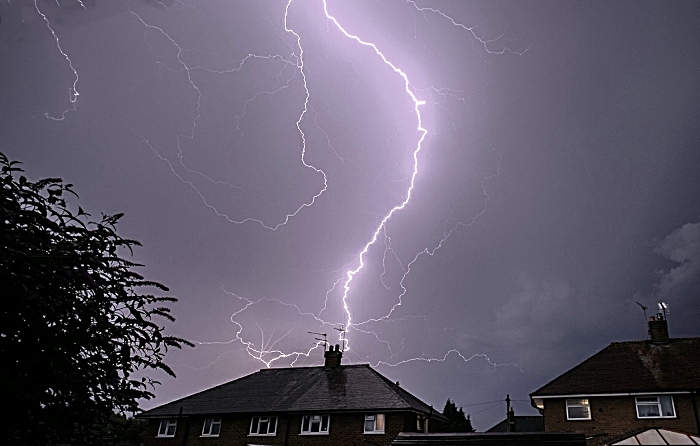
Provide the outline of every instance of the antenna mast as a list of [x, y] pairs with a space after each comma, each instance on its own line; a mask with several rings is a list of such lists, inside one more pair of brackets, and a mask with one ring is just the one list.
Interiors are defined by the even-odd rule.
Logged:
[[648, 308], [637, 301], [636, 302], [642, 309], [644, 313], [645, 318], [645, 322], [648, 318], [647, 317], [646, 311]]
[[333, 328], [336, 330], [340, 332], [340, 339], [342, 342], [342, 349], [343, 353], [345, 351], [346, 341], [346, 334], [347, 330], [345, 329], [344, 324], [341, 324], [340, 328]]
[[309, 332], [311, 331], [307, 332], [310, 334], [314, 334], [319, 336], [323, 336], [323, 338], [317, 338], [319, 337], [314, 338], [315, 340], [323, 342], [324, 349], [324, 353], [327, 349], [327, 344], [328, 346], [327, 338], [327, 334], [325, 333], [323, 333]]

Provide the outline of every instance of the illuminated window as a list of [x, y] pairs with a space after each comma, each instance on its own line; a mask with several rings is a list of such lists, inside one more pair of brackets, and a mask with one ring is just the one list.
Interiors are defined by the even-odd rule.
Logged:
[[221, 424], [221, 418], [206, 418], [204, 422], [201, 436], [214, 437], [218, 437], [220, 432]]
[[159, 429], [157, 437], [174, 437], [176, 432], [177, 420], [176, 418], [172, 418], [168, 419], [161, 419]]
[[302, 417], [302, 421], [301, 434], [328, 434], [329, 428], [329, 415], [307, 415]]
[[636, 409], [638, 418], [674, 418], [676, 417], [674, 405], [672, 396], [660, 396], [656, 397], [636, 397]]
[[276, 435], [277, 420], [277, 416], [254, 416], [251, 421], [250, 431], [250, 435]]
[[385, 421], [384, 414], [365, 414], [364, 429], [364, 433], [370, 433], [383, 434], [385, 431]]
[[566, 399], [567, 420], [590, 420], [591, 418], [589, 400], [587, 399]]

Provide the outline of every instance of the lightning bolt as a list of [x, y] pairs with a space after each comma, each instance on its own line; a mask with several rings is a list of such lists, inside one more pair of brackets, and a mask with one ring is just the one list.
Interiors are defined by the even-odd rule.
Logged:
[[[237, 326], [237, 331], [233, 339], [226, 341], [193, 341], [199, 345], [225, 345], [234, 343], [238, 343], [242, 344], [245, 350], [249, 355], [265, 364], [269, 369], [273, 362], [289, 358], [295, 358], [291, 363], [292, 367], [301, 357], [310, 357], [313, 351], [324, 347], [323, 342], [316, 342], [312, 347], [305, 351], [287, 353], [281, 350], [274, 349], [274, 345], [289, 335], [292, 330], [287, 331], [284, 335], [273, 341], [274, 331], [269, 337], [268, 343], [264, 341], [265, 336], [262, 327], [256, 325], [261, 333], [262, 339], [258, 348], [254, 342], [245, 340], [241, 334], [243, 330], [242, 324], [236, 321], [236, 317], [251, 307], [266, 302], [272, 302], [295, 310], [299, 316], [312, 318], [316, 321], [323, 325], [333, 325], [324, 321], [318, 316], [312, 313], [302, 311], [297, 305], [284, 302], [280, 299], [263, 297], [256, 300], [252, 300], [238, 295], [232, 292], [227, 290], [222, 286], [222, 290], [227, 294], [239, 300], [244, 302], [243, 307], [231, 315], [230, 320], [233, 324]], [[213, 362], [208, 365], [210, 366], [217, 362], [224, 355], [222, 355]]]
[[[292, 33], [296, 37], [299, 50], [299, 55], [293, 54], [287, 58], [280, 55], [267, 55], [249, 54], [240, 61], [237, 67], [230, 70], [214, 70], [201, 66], [189, 66], [182, 57], [184, 50], [182, 46], [161, 27], [148, 23], [138, 14], [129, 8], [128, 11], [148, 30], [157, 32], [166, 38], [177, 50], [176, 58], [181, 70], [186, 73], [187, 82], [196, 93], [196, 115], [187, 134], [181, 134], [177, 136], [177, 153], [178, 163], [183, 170], [206, 180], [214, 184], [225, 184], [230, 187], [235, 188], [231, 183], [217, 181], [199, 171], [187, 167], [184, 161], [184, 155], [181, 145], [181, 139], [193, 140], [196, 132], [196, 125], [201, 116], [201, 105], [202, 93], [192, 76], [193, 70], [203, 70], [209, 73], [218, 74], [232, 73], [241, 71], [248, 61], [253, 60], [281, 61], [288, 66], [294, 66], [301, 77], [305, 95], [301, 112], [298, 116], [295, 125], [301, 140], [301, 152], [300, 161], [303, 166], [321, 176], [323, 185], [308, 201], [303, 202], [290, 212], [285, 215], [276, 223], [270, 224], [257, 217], [248, 217], [240, 219], [233, 218], [220, 210], [212, 203], [208, 201], [205, 195], [199, 190], [194, 181], [186, 179], [175, 167], [172, 162], [162, 155], [149, 143], [149, 148], [163, 161], [167, 163], [171, 171], [177, 176], [179, 180], [191, 187], [199, 197], [207, 208], [211, 209], [216, 215], [236, 224], [257, 223], [266, 229], [275, 231], [286, 224], [306, 208], [311, 207], [323, 194], [328, 188], [328, 178], [326, 173], [321, 169], [307, 162], [307, 140], [301, 125], [309, 110], [309, 93], [306, 74], [304, 69], [303, 48], [300, 42], [301, 37], [287, 26], [287, 11], [285, 11], [285, 31]], [[289, 87], [291, 78], [275, 89], [256, 93], [244, 103], [242, 114], [235, 117], [238, 124], [245, 114], [247, 107], [263, 95], [273, 95], [278, 92]], [[236, 129], [242, 138], [242, 131], [237, 124]], [[141, 137], [142, 141], [147, 142], [146, 138]]]
[[[330, 293], [342, 282], [342, 303], [345, 314], [344, 330], [352, 330], [373, 336], [377, 342], [386, 346], [393, 356], [391, 344], [373, 331], [359, 328], [370, 323], [390, 320], [396, 308], [402, 304], [402, 300], [407, 290], [404, 282], [410, 274], [412, 266], [424, 255], [433, 256], [458, 228], [471, 226], [486, 210], [489, 197], [486, 188], [486, 181], [500, 174], [500, 169], [483, 179], [482, 186], [484, 197], [484, 207], [468, 222], [460, 221], [446, 228], [440, 241], [434, 247], [423, 249], [407, 264], [399, 284], [401, 291], [396, 304], [383, 316], [354, 323], [349, 302], [352, 280], [366, 267], [365, 258], [370, 248], [376, 244], [382, 234], [385, 241], [384, 260], [391, 249], [391, 240], [386, 231], [387, 222], [397, 213], [406, 208], [411, 200], [419, 171], [418, 156], [429, 131], [424, 127], [420, 108], [427, 102], [417, 96], [417, 90], [410, 81], [408, 74], [392, 62], [374, 43], [367, 41], [348, 31], [328, 9], [328, 1], [322, 0], [323, 8], [326, 19], [331, 23], [347, 38], [363, 46], [367, 47], [402, 80], [405, 92], [413, 104], [412, 111], [417, 122], [416, 129], [420, 135], [412, 152], [413, 167], [405, 198], [383, 215], [368, 241], [357, 255], [358, 265], [344, 273], [344, 279], [337, 280], [331, 289], [327, 290], [324, 305], [318, 314], [305, 313], [324, 326], [330, 324], [320, 317], [327, 306]], [[291, 354], [264, 348], [262, 341], [260, 350], [241, 338], [242, 326], [233, 319], [252, 305], [270, 300], [264, 298], [257, 301], [246, 300], [246, 306], [232, 315], [231, 321], [239, 327], [234, 340], [243, 343], [251, 355], [261, 360], [269, 367], [273, 361], [287, 357]], [[493, 366], [518, 366], [512, 363], [502, 364], [494, 362], [485, 354], [474, 354], [468, 357], [455, 349], [450, 349], [442, 358], [424, 356], [394, 362], [378, 361], [374, 365], [396, 366], [416, 361], [431, 362], [445, 362], [450, 355], [456, 355], [465, 362], [480, 357]], [[487, 40], [479, 39], [474, 30], [455, 21], [436, 9], [419, 7], [414, 1], [406, 1], [424, 14], [429, 11], [449, 20], [454, 26], [458, 26], [468, 31], [483, 44], [488, 53], [502, 54], [506, 51], [521, 55], [525, 53], [502, 49], [493, 52], [488, 46], [499, 39]], [[303, 48], [301, 36], [288, 25], [289, 9], [294, 0], [290, 0], [286, 3], [284, 26], [286, 32], [293, 34], [300, 51], [298, 59], [300, 68], [303, 74]], [[304, 81], [305, 94], [304, 111], [297, 122], [297, 128], [305, 141], [300, 124], [308, 108], [309, 93], [305, 74]], [[430, 90], [444, 97], [454, 97], [463, 101], [453, 89], [444, 88], [440, 89], [430, 88]], [[317, 343], [310, 351], [290, 353], [297, 359], [301, 356], [308, 356], [318, 345]], [[262, 355], [273, 354], [273, 358], [268, 361], [263, 360]], [[380, 277], [385, 288], [390, 288], [382, 281], [385, 270]], [[293, 305], [301, 316], [302, 312], [297, 306]], [[291, 305], [278, 300], [280, 305]]]
[[422, 125], [422, 117], [420, 111], [420, 106], [424, 105], [425, 101], [419, 99], [413, 91], [413, 87], [406, 73], [391, 62], [387, 58], [374, 43], [368, 42], [349, 32], [328, 11], [327, 1], [323, 0], [323, 7], [326, 18], [332, 22], [346, 37], [364, 46], [371, 48], [380, 59], [402, 78], [406, 92], [413, 102], [413, 107], [418, 123], [416, 129], [421, 134], [413, 152], [413, 168], [410, 180], [410, 184], [406, 192], [406, 197], [401, 203], [394, 206], [381, 220], [370, 239], [359, 253], [359, 266], [347, 272], [343, 288], [342, 302], [346, 315], [345, 327], [349, 331], [352, 327], [352, 316], [348, 304], [348, 295], [350, 291], [350, 285], [355, 275], [359, 273], [365, 266], [364, 258], [371, 246], [375, 244], [380, 234], [385, 228], [386, 224], [396, 212], [403, 210], [408, 204], [412, 196], [418, 171], [418, 155], [422, 148], [423, 142], [428, 132]]
[[[79, 76], [77, 71], [74, 67], [72, 61], [62, 48], [58, 35], [52, 27], [48, 18], [41, 10], [38, 4], [38, 0], [34, 0], [34, 6], [37, 12], [42, 18], [46, 24], [46, 26], [52, 35], [56, 43], [56, 47], [60, 53], [68, 63], [69, 67], [73, 73], [74, 77], [73, 83], [69, 89], [69, 100], [71, 104], [71, 107], [63, 111], [60, 117], [54, 117], [48, 113], [44, 113], [44, 116], [49, 119], [57, 121], [63, 121], [65, 118], [67, 113], [76, 110], [76, 104], [78, 99], [79, 93], [77, 89], [77, 85], [79, 80]], [[79, 0], [78, 3], [84, 10], [86, 6]]]
[[[188, 129], [175, 137], [175, 156], [164, 155], [149, 138], [134, 129], [142, 144], [154, 153], [180, 181], [192, 189], [204, 205], [216, 215], [233, 224], [256, 224], [268, 230], [277, 231], [306, 209], [315, 205], [329, 187], [329, 179], [325, 171], [308, 161], [308, 142], [303, 125], [313, 117], [313, 123], [324, 136], [328, 147], [339, 160], [352, 162], [338, 153], [324, 129], [318, 124], [318, 114], [310, 104], [309, 79], [305, 62], [303, 33], [296, 31], [289, 21], [290, 9], [296, 0], [287, 0], [284, 7], [283, 29], [287, 36], [293, 36], [294, 45], [284, 42], [290, 49], [289, 54], [246, 54], [231, 69], [215, 70], [202, 65], [190, 64], [184, 56], [188, 50], [162, 27], [152, 24], [127, 6], [128, 11], [147, 33], [155, 33], [165, 39], [175, 52], [173, 63], [162, 62], [153, 48], [159, 69], [181, 74], [195, 97], [195, 112]], [[252, 63], [266, 63], [278, 70], [276, 86], [253, 93], [246, 99], [234, 120], [239, 143], [243, 140], [243, 130], [240, 124], [248, 112], [250, 106], [264, 96], [273, 96], [291, 87], [293, 81], [299, 82], [303, 95], [294, 124], [299, 140], [299, 163], [320, 181], [322, 185], [303, 201], [284, 211], [273, 222], [257, 216], [237, 217], [222, 210], [197, 186], [204, 182], [240, 191], [241, 187], [218, 179], [188, 165], [182, 143], [194, 140], [202, 113], [202, 91], [193, 73], [202, 72], [219, 75], [233, 75], [246, 69]], [[235, 328], [234, 338], [226, 341], [198, 341], [198, 345], [224, 345], [236, 343], [249, 355], [269, 367], [276, 361], [290, 360], [292, 365], [309, 357], [324, 346], [318, 341], [308, 349], [290, 352], [279, 346], [281, 341], [289, 337], [294, 329], [286, 329], [276, 336], [276, 330], [266, 337], [262, 326], [255, 322], [261, 337], [258, 341], [251, 341], [239, 319], [254, 307], [269, 304], [283, 307], [326, 328], [335, 328], [339, 323], [326, 321], [323, 317], [334, 292], [340, 291], [344, 330], [368, 335], [389, 351], [390, 360], [373, 361], [374, 365], [394, 366], [414, 362], [443, 362], [454, 355], [466, 362], [479, 357], [493, 366], [515, 365], [494, 363], [485, 353], [466, 355], [452, 348], [441, 357], [422, 356], [403, 360], [390, 361], [397, 356], [397, 348], [370, 328], [372, 324], [419, 319], [427, 321], [425, 316], [395, 317], [395, 312], [402, 304], [408, 290], [407, 281], [417, 262], [422, 258], [434, 256], [457, 231], [470, 226], [486, 211], [489, 198], [485, 182], [499, 174], [500, 165], [494, 174], [486, 176], [481, 183], [484, 199], [482, 208], [469, 221], [445, 222], [443, 233], [438, 242], [419, 251], [402, 261], [394, 250], [395, 239], [390, 236], [387, 225], [398, 213], [410, 206], [419, 172], [419, 155], [424, 148], [428, 131], [421, 110], [428, 102], [431, 94], [464, 102], [461, 90], [431, 87], [419, 89], [410, 81], [408, 73], [401, 68], [376, 44], [352, 33], [329, 9], [328, 0], [320, 0], [327, 26], [332, 25], [345, 39], [370, 50], [379, 62], [392, 70], [412, 105], [407, 113], [416, 123], [417, 141], [408, 149], [412, 158], [412, 170], [403, 198], [378, 217], [378, 222], [362, 247], [346, 266], [332, 273], [340, 275], [326, 293], [321, 310], [312, 311], [276, 298], [264, 297], [249, 299], [222, 288], [223, 292], [239, 300], [242, 306], [229, 317]], [[384, 241], [383, 269], [378, 278], [386, 290], [392, 289], [385, 281], [388, 257], [392, 257], [401, 268], [396, 301], [384, 315], [356, 321], [351, 310], [353, 281], [366, 268], [369, 251]], [[484, 39], [478, 35], [474, 26], [468, 26], [435, 8], [420, 6], [415, 0], [404, 0], [404, 5], [426, 20], [432, 16], [464, 31], [483, 46], [485, 53], [522, 55], [529, 50], [515, 51], [502, 43], [504, 33], [493, 39]], [[56, 46], [74, 74], [74, 80], [69, 90], [70, 107], [58, 117], [44, 115], [53, 120], [64, 120], [68, 112], [75, 111], [78, 97], [78, 74], [47, 17], [39, 7], [38, 0], [34, 0], [34, 6], [55, 40]], [[223, 353], [206, 367], [211, 366], [228, 353]], [[168, 5], [157, 1], [163, 9], [168, 10]], [[197, 10], [178, 1], [178, 4]]]
[[524, 55], [529, 49], [529, 47], [522, 51], [513, 51], [510, 47], [501, 44], [499, 49], [493, 49], [494, 44], [501, 42], [505, 34], [505, 32], [493, 39], [485, 39], [479, 36], [476, 32], [476, 27], [470, 27], [456, 20], [447, 14], [438, 9], [430, 7], [421, 7], [413, 0], [403, 0], [409, 4], [417, 11], [421, 12], [425, 18], [426, 12], [429, 12], [439, 16], [451, 23], [451, 25], [464, 30], [470, 34], [472, 38], [481, 43], [484, 49], [487, 53], [501, 55], [507, 53], [520, 56]]

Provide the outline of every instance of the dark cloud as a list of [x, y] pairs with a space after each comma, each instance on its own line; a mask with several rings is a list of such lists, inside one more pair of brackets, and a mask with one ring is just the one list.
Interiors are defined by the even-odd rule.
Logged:
[[657, 295], [659, 299], [691, 299], [694, 294], [692, 290], [696, 289], [700, 283], [700, 222], [696, 223], [687, 223], [667, 235], [656, 247], [655, 251], [678, 265], [667, 270], [660, 270], [658, 282], [656, 286]]

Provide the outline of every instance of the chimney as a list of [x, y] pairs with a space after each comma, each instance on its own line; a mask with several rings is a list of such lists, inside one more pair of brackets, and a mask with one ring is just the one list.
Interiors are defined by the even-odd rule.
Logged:
[[324, 355], [325, 361], [324, 368], [336, 368], [340, 367], [341, 363], [342, 355], [342, 351], [340, 351], [340, 347], [337, 343], [333, 348], [333, 346], [327, 351], [326, 351]]
[[668, 326], [667, 322], [660, 312], [656, 317], [652, 316], [649, 319], [649, 337], [652, 343], [657, 345], [661, 345], [668, 344], [669, 340]]
[[516, 423], [515, 419], [514, 408], [510, 407], [507, 414], [507, 432], [516, 432]]

